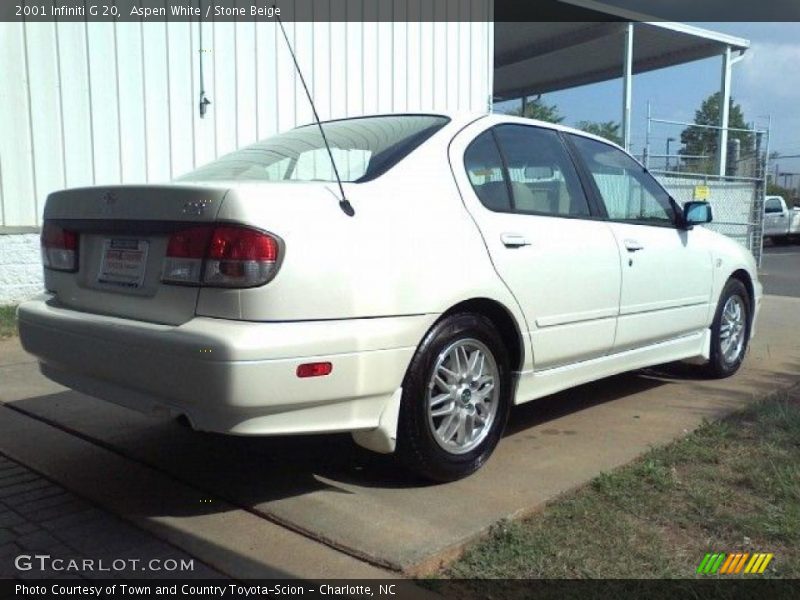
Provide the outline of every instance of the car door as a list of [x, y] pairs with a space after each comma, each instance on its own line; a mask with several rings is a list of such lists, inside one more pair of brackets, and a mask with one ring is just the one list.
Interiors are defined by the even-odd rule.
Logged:
[[644, 168], [626, 153], [612, 145], [578, 135], [569, 135], [569, 139], [588, 172], [590, 181], [605, 210], [620, 253], [622, 277], [620, 308], [614, 347], [615, 353], [663, 341], [705, 328], [708, 324], [712, 285], [712, 258], [710, 250], [699, 231], [679, 227], [675, 205], [668, 194]]
[[593, 217], [589, 202], [563, 140], [556, 130], [525, 125], [501, 124], [479, 134], [462, 134], [451, 147], [451, 159], [465, 203], [480, 229], [497, 272], [517, 299], [526, 318], [533, 349], [534, 369], [539, 370], [606, 355], [612, 347], [619, 300], [620, 280], [619, 252], [614, 237], [606, 223]]
[[779, 235], [787, 231], [786, 221], [786, 217], [784, 213], [783, 203], [781, 197], [766, 197], [764, 208], [763, 235], [767, 236], [774, 235]]

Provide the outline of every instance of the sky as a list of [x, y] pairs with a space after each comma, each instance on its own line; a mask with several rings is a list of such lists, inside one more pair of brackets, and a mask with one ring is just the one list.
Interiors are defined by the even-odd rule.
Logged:
[[[735, 102], [741, 104], [746, 122], [755, 122], [757, 127], [766, 129], [771, 115], [770, 149], [785, 154], [800, 154], [800, 23], [725, 23], [691, 23], [699, 27], [733, 35], [750, 40], [751, 46], [742, 60], [733, 66], [732, 93]], [[636, 75], [633, 81], [632, 126], [632, 151], [640, 155], [645, 141], [647, 106], [649, 100], [653, 117], [670, 120], [692, 121], [696, 110], [707, 96], [719, 90], [721, 75], [721, 58], [713, 58]], [[566, 116], [565, 124], [573, 125], [582, 120], [595, 121], [620, 121], [622, 83], [621, 79], [543, 95], [545, 103], [558, 105], [561, 114]], [[664, 153], [667, 137], [679, 138], [682, 127], [654, 125], [651, 136], [651, 153]], [[777, 160], [781, 171], [800, 172], [800, 159]], [[800, 183], [799, 175], [794, 184]]]

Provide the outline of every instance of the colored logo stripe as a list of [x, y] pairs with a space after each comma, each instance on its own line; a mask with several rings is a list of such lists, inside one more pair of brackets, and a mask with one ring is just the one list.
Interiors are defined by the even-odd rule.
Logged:
[[719, 572], [722, 574], [731, 574], [738, 573], [744, 566], [745, 562], [749, 557], [749, 553], [735, 553], [727, 569], [724, 569]]
[[713, 574], [717, 572], [726, 556], [724, 553], [707, 553], [698, 568], [696, 573]]
[[738, 574], [742, 573], [749, 574], [759, 574], [763, 573], [774, 556], [772, 553], [735, 553], [730, 554], [720, 553], [706, 553], [696, 571], [699, 574]]
[[733, 554], [729, 554], [728, 557], [723, 564], [720, 570], [721, 573], [727, 573], [734, 559], [735, 555]]
[[771, 553], [758, 553], [754, 554], [744, 571], [746, 573], [763, 573], [774, 555]]
[[710, 559], [711, 555], [712, 554], [706, 553], [696, 571], [698, 574], [707, 572], [705, 570]]

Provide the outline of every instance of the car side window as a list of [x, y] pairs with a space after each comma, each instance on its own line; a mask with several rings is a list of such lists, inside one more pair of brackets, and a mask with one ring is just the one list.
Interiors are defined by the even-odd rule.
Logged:
[[676, 214], [668, 194], [641, 165], [624, 152], [608, 144], [580, 136], [572, 135], [570, 137], [587, 167], [597, 187], [610, 219], [648, 224], [675, 224]]
[[781, 203], [779, 199], [775, 198], [768, 198], [765, 203], [765, 213], [779, 213], [783, 211]]
[[533, 126], [508, 124], [497, 126], [495, 130], [499, 146], [506, 162], [514, 212], [560, 216], [589, 216], [590, 209], [574, 165], [558, 133], [554, 130]]
[[470, 144], [465, 153], [465, 167], [470, 181], [476, 194], [483, 205], [492, 211], [511, 212], [511, 200], [503, 166], [503, 162], [491, 130], [482, 133]]

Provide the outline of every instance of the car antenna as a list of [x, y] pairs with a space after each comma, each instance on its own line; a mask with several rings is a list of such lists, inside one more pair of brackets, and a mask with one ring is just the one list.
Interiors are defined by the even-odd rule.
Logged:
[[311, 107], [315, 121], [318, 127], [327, 151], [338, 185], [340, 193], [339, 205], [344, 213], [349, 216], [354, 216], [355, 212], [352, 206], [346, 197], [345, 193], [336, 163], [335, 163], [331, 148], [326, 136], [322, 123], [319, 117], [311, 94], [306, 83], [291, 44], [286, 33], [284, 26], [277, 11], [275, 11], [275, 17], [279, 25], [290, 54]]

